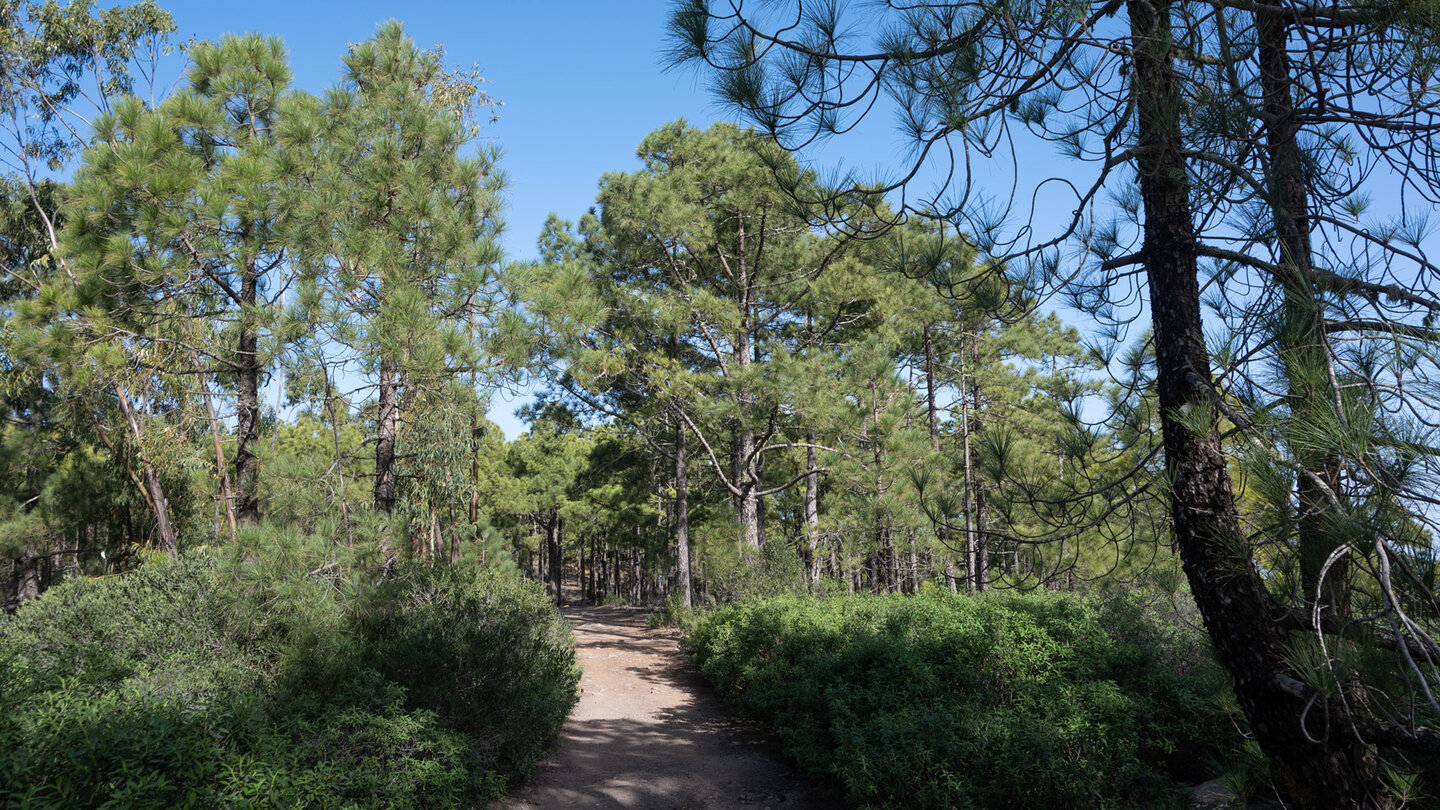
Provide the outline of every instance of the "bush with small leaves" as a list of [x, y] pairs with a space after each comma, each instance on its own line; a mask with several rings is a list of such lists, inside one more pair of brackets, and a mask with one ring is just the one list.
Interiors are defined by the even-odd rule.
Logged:
[[704, 674], [748, 713], [774, 723], [786, 752], [805, 770], [835, 779], [857, 806], [885, 808], [1179, 807], [1182, 803], [1178, 782], [1199, 781], [1196, 764], [1212, 761], [1227, 743], [1229, 727], [1218, 699], [1227, 689], [1199, 634], [1157, 614], [1157, 609], [1130, 598], [1083, 599], [1043, 594], [1000, 594], [979, 598], [929, 593], [912, 597], [781, 597], [726, 606], [702, 618], [687, 641]]
[[378, 586], [376, 565], [363, 554], [345, 556], [327, 541], [263, 527], [249, 530], [224, 554], [193, 551], [173, 561], [158, 559], [124, 575], [67, 582], [0, 621], [0, 806], [35, 808], [243, 807], [266, 806], [426, 808], [482, 806], [533, 767], [575, 699], [578, 670], [567, 629], [541, 591], [510, 578], [411, 564], [390, 565]]

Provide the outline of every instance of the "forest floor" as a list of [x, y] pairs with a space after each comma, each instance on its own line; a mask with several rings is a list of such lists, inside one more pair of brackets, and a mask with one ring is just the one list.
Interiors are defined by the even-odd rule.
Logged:
[[647, 629], [643, 609], [576, 605], [561, 610], [575, 626], [578, 657], [583, 670], [580, 698], [560, 732], [554, 750], [526, 784], [497, 806], [503, 810], [566, 808], [624, 808], [628, 810], [791, 810], [819, 810], [843, 806], [839, 792], [813, 782], [788, 767], [759, 728], [736, 717], [709, 687], [679, 646], [679, 633], [669, 628]]

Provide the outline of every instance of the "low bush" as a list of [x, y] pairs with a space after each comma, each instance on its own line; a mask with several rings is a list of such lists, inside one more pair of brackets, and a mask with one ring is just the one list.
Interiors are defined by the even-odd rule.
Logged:
[[394, 566], [379, 586], [369, 584], [376, 572], [350, 560], [325, 559], [329, 544], [251, 533], [251, 544], [225, 555], [198, 551], [101, 580], [76, 580], [53, 589], [0, 622], [0, 807], [481, 807], [534, 765], [574, 700], [578, 671], [567, 631], [541, 592], [513, 580], [421, 565]]
[[1197, 769], [1218, 758], [1233, 734], [1219, 702], [1227, 687], [1198, 633], [1131, 598], [1084, 599], [1042, 594], [1003, 594], [977, 598], [931, 593], [916, 597], [780, 598], [729, 605], [702, 618], [687, 641], [705, 676], [746, 711], [775, 725], [785, 750], [804, 769], [839, 781], [852, 804], [868, 807], [923, 808], [1145, 807], [1184, 806], [1177, 783], [1202, 779]]

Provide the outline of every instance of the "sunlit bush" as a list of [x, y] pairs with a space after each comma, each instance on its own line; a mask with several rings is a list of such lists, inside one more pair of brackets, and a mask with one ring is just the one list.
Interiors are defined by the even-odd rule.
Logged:
[[804, 769], [839, 781], [854, 804], [869, 807], [921, 808], [1148, 807], [1182, 806], [1177, 781], [1200, 781], [1196, 767], [1213, 760], [1228, 743], [1226, 719], [1218, 701], [1226, 686], [1206, 653], [1202, 637], [1131, 599], [1088, 600], [1050, 595], [995, 595], [978, 599], [929, 592], [919, 597], [781, 598], [730, 605], [702, 619], [688, 641], [705, 675], [744, 709], [775, 724], [785, 749]]
[[402, 564], [383, 568], [364, 553], [335, 548], [322, 538], [254, 528], [223, 554], [195, 551], [174, 561], [156, 560], [122, 576], [68, 582], [0, 623], [0, 807], [444, 807], [481, 806], [533, 766], [573, 701], [578, 674], [568, 633], [541, 593], [512, 579]]

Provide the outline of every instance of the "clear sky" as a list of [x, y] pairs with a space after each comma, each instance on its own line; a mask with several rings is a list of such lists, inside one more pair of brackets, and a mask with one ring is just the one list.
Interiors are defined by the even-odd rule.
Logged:
[[[499, 119], [482, 133], [503, 148], [502, 167], [509, 177], [504, 241], [509, 259], [531, 258], [540, 229], [549, 211], [574, 220], [593, 203], [602, 173], [638, 169], [635, 148], [646, 134], [667, 121], [682, 117], [701, 127], [723, 116], [692, 72], [663, 72], [664, 29], [669, 4], [663, 0], [548, 1], [518, 2], [331, 2], [259, 0], [243, 3], [158, 0], [175, 18], [182, 36], [213, 40], [224, 34], [253, 32], [281, 37], [288, 46], [295, 87], [319, 93], [338, 80], [346, 44], [367, 39], [384, 19], [400, 19], [420, 47], [444, 44], [449, 62], [467, 66], [476, 62], [489, 82], [487, 92], [504, 102]], [[512, 439], [523, 429], [511, 414], [516, 405], [497, 395], [490, 415]]]

